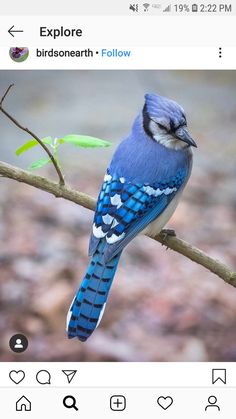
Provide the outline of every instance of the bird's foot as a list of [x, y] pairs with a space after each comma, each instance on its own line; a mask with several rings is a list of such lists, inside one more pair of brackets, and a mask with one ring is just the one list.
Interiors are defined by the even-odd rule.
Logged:
[[[163, 229], [160, 233], [161, 236], [164, 242], [168, 237], [175, 237], [176, 235], [175, 230], [171, 229]], [[169, 249], [168, 245], [167, 245], [164, 243], [162, 243], [163, 246], [166, 245], [166, 250], [168, 250]]]
[[161, 236], [162, 234], [163, 239], [165, 239], [169, 236], [173, 237], [177, 237], [176, 236], [175, 230], [171, 229], [162, 229], [161, 232]]

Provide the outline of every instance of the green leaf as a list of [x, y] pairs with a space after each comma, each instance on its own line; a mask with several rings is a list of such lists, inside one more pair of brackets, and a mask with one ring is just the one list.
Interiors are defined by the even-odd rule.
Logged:
[[[37, 140], [30, 140], [27, 142], [19, 148], [15, 152], [17, 156], [18, 156], [30, 149], [40, 144], [38, 142]], [[41, 140], [46, 144], [52, 145], [52, 138], [50, 137], [46, 137]]]
[[36, 140], [33, 140], [29, 141], [16, 150], [16, 152], [15, 152], [18, 157], [20, 155], [29, 149], [37, 145], [38, 144]]
[[51, 163], [51, 159], [40, 159], [32, 163], [29, 167], [29, 169], [35, 169], [40, 168], [44, 166], [49, 163]]
[[67, 135], [62, 138], [64, 141], [80, 147], [87, 148], [103, 147], [107, 147], [111, 146], [111, 143], [107, 141], [102, 140], [94, 137], [83, 135], [75, 135], [71, 134], [73, 135]]

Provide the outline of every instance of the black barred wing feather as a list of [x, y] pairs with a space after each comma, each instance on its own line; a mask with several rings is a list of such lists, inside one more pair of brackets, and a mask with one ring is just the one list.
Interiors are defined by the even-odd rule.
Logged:
[[173, 198], [183, 183], [185, 178], [184, 173], [178, 172], [174, 179], [164, 182], [160, 182], [154, 185], [126, 182], [125, 178], [108, 175], [105, 176], [103, 185], [98, 200], [94, 219], [92, 236], [90, 242], [90, 254], [94, 253], [100, 240], [105, 238], [107, 246], [104, 252], [104, 257], [108, 260], [114, 256], [137, 234], [141, 231], [162, 212]]

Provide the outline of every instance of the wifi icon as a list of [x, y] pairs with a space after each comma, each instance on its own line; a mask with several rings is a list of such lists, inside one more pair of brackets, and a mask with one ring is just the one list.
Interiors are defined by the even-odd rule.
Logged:
[[145, 3], [143, 4], [144, 10], [144, 12], [147, 12], [150, 6], [150, 4], [149, 3]]

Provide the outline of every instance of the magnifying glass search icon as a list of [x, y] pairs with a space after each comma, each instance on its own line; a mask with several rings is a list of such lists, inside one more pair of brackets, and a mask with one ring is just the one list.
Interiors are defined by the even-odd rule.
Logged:
[[63, 401], [63, 405], [67, 408], [74, 408], [77, 412], [78, 410], [78, 409], [76, 405], [76, 400], [74, 396], [69, 395], [65, 397], [64, 397]]

